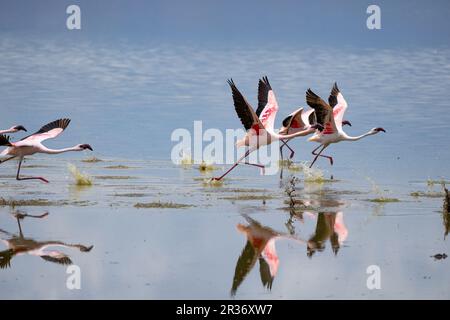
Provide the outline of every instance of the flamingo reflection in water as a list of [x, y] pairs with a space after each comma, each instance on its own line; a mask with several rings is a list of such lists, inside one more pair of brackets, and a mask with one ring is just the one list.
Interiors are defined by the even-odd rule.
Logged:
[[48, 211], [40, 215], [32, 215], [20, 212], [16, 212], [12, 214], [16, 219], [18, 224], [19, 234], [10, 233], [4, 230], [0, 229], [0, 240], [6, 245], [7, 249], [3, 251], [0, 251], [0, 269], [4, 269], [11, 266], [11, 261], [14, 256], [26, 254], [37, 256], [47, 261], [63, 265], [67, 265], [72, 264], [70, 257], [64, 253], [55, 249], [55, 247], [66, 248], [75, 248], [83, 252], [89, 252], [94, 246], [86, 246], [79, 244], [70, 244], [59, 241], [38, 241], [24, 236], [21, 224], [21, 220], [28, 218], [42, 219], [48, 216]]
[[243, 215], [248, 225], [238, 224], [236, 228], [247, 236], [247, 242], [237, 262], [231, 291], [231, 295], [234, 296], [238, 288], [246, 277], [254, 267], [257, 261], [259, 261], [259, 270], [262, 284], [266, 288], [270, 290], [278, 270], [279, 260], [276, 250], [275, 243], [277, 239], [286, 239], [295, 241], [305, 245], [306, 241], [285, 233], [278, 232], [269, 227], [261, 225], [259, 222], [246, 215]]
[[307, 243], [307, 256], [311, 258], [316, 251], [322, 252], [325, 248], [325, 244], [328, 239], [330, 241], [332, 250], [336, 256], [341, 246], [346, 239], [348, 235], [348, 231], [343, 219], [343, 214], [342, 210], [337, 212], [319, 212], [317, 216], [317, 221], [316, 228], [314, 234], [310, 238]]

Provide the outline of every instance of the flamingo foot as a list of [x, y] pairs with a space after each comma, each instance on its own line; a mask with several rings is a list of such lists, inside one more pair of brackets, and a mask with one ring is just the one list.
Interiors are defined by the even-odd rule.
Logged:
[[50, 182], [46, 179], [42, 177], [28, 177], [26, 178], [17, 178], [16, 180], [22, 181], [23, 180], [40, 180], [45, 183], [49, 183]]
[[295, 152], [292, 150], [290, 155], [290, 159], [292, 159], [294, 156]]

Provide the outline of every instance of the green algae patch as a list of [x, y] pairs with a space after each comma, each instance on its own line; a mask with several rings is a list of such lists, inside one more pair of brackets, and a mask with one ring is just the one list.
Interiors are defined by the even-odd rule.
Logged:
[[114, 196], [119, 197], [143, 197], [147, 196], [147, 194], [141, 193], [124, 193], [120, 194], [114, 194]]
[[180, 209], [184, 208], [195, 207], [192, 205], [184, 204], [169, 202], [162, 202], [158, 201], [159, 202], [140, 203], [137, 203], [133, 206], [136, 208], [151, 208], [170, 209]]
[[221, 190], [224, 192], [241, 193], [262, 193], [267, 192], [269, 191], [265, 189], [245, 188], [231, 188], [229, 189], [225, 189]]
[[93, 156], [94, 157], [90, 157], [82, 160], [80, 161], [87, 163], [93, 163], [102, 162], [104, 161], [100, 159]]
[[78, 206], [89, 206], [93, 204], [92, 202], [86, 200], [84, 201], [74, 201], [66, 200], [50, 201], [46, 199], [7, 199], [0, 197], [0, 206], [20, 207], [23, 206], [67, 206], [71, 205]]
[[440, 198], [444, 196], [444, 193], [440, 192], [427, 192], [415, 191], [410, 193], [410, 196], [415, 197], [421, 197], [436, 198]]
[[20, 206], [53, 206], [58, 205], [57, 202], [49, 201], [45, 199], [10, 199], [0, 198], [0, 206], [9, 206], [13, 207]]
[[105, 169], [130, 169], [133, 168], [125, 165], [113, 165], [111, 166], [106, 166]]
[[400, 200], [396, 198], [378, 197], [379, 198], [369, 199], [368, 200], [369, 202], [380, 203], [391, 203], [400, 202]]
[[105, 180], [121, 180], [136, 179], [136, 177], [128, 176], [121, 176], [105, 175], [101, 175], [99, 176], [95, 176], [96, 179]]
[[235, 201], [243, 201], [260, 200], [264, 200], [262, 201], [274, 199], [276, 197], [269, 195], [260, 195], [246, 194], [242, 194], [240, 195], [235, 196], [223, 197], [219, 198], [219, 199]]

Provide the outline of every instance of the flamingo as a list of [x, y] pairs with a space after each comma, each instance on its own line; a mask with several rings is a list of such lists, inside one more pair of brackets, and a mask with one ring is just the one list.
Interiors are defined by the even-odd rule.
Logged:
[[21, 125], [17, 125], [15, 126], [14, 126], [8, 129], [4, 130], [0, 130], [0, 134], [13, 133], [20, 131], [25, 131], [25, 132], [27, 131], [25, 127]]
[[[274, 121], [279, 107], [274, 94], [267, 77], [263, 77], [259, 82], [259, 107], [264, 106], [259, 117], [251, 106], [237, 88], [232, 79], [227, 81], [231, 89], [236, 112], [247, 132], [245, 136], [236, 143], [237, 147], [245, 146], [250, 147], [243, 156], [235, 162], [233, 166], [221, 176], [212, 178], [212, 180], [220, 180], [230, 172], [244, 159], [252, 152], [260, 148], [261, 146], [268, 145], [275, 141], [282, 139], [288, 139], [309, 134], [322, 127], [320, 124], [311, 126], [311, 128], [288, 135], [281, 135], [274, 132]], [[263, 165], [246, 162], [244, 164], [256, 166], [264, 169]]]
[[[342, 130], [343, 116], [347, 108], [347, 103], [339, 89], [335, 82], [328, 99], [329, 103], [327, 103], [318, 96], [310, 89], [307, 90], [306, 95], [306, 103], [315, 110], [318, 123], [322, 125], [325, 129], [321, 131], [317, 130], [313, 136], [308, 139], [309, 141], [318, 142], [320, 145], [311, 152], [315, 157], [310, 166], [311, 168], [319, 156], [327, 158], [330, 160], [330, 164], [333, 165], [333, 157], [321, 154], [330, 144], [345, 141], [356, 141], [368, 136], [377, 134], [380, 132], [386, 132], [384, 128], [379, 127], [371, 129], [366, 133], [356, 137], [349, 136]], [[322, 148], [317, 154], [316, 151], [322, 147]]]
[[[310, 109], [305, 112], [302, 106], [296, 110], [287, 116], [282, 122], [282, 126], [278, 133], [281, 134], [288, 134], [293, 133], [310, 128], [312, 123], [317, 123], [316, 119], [314, 109]], [[295, 153], [293, 149], [287, 144], [290, 140], [281, 140], [282, 144], [280, 147], [280, 153], [283, 160], [283, 147], [286, 146], [291, 152], [290, 157], [288, 158], [292, 159]], [[347, 125], [351, 126], [351, 122], [347, 120], [343, 120], [341, 125]]]
[[14, 215], [17, 220], [19, 231], [18, 235], [10, 233], [1, 229], [0, 230], [0, 235], [2, 234], [7, 237], [1, 237], [0, 240], [6, 245], [7, 249], [0, 252], [0, 270], [11, 266], [11, 260], [14, 256], [19, 255], [27, 254], [40, 257], [47, 261], [63, 265], [73, 264], [69, 256], [62, 252], [54, 249], [52, 250], [48, 250], [49, 247], [75, 248], [82, 252], [89, 252], [94, 246], [86, 246], [79, 244], [71, 244], [60, 241], [37, 241], [31, 238], [24, 237], [21, 226], [20, 221], [26, 217], [39, 218], [45, 218], [48, 214], [47, 212], [41, 215], [33, 215], [18, 213]]
[[19, 156], [19, 161], [16, 180], [27, 180], [38, 179], [48, 184], [48, 180], [42, 177], [19, 177], [22, 162], [25, 156], [37, 153], [56, 154], [73, 151], [82, 151], [86, 149], [93, 150], [89, 144], [79, 144], [72, 147], [61, 149], [50, 149], [44, 146], [42, 142], [48, 139], [55, 138], [65, 130], [71, 121], [70, 119], [60, 119], [49, 123], [33, 134], [26, 137], [17, 142], [10, 142], [9, 137], [10, 136], [0, 135], [0, 146], [8, 146], [0, 155], [5, 156], [10, 155], [11, 157], [1, 161], [0, 164], [15, 158]]

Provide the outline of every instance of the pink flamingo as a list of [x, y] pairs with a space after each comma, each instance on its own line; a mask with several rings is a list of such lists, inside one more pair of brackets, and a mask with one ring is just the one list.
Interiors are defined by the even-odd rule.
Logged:
[[[329, 104], [327, 103], [318, 96], [310, 89], [307, 90], [306, 95], [306, 103], [315, 110], [318, 123], [326, 128], [322, 131], [317, 130], [313, 136], [307, 140], [320, 143], [318, 147], [311, 152], [315, 157], [309, 168], [311, 168], [319, 156], [327, 158], [330, 160], [331, 165], [333, 165], [333, 157], [321, 154], [330, 144], [345, 141], [356, 141], [368, 136], [376, 134], [380, 132], [387, 132], [381, 127], [374, 128], [362, 135], [353, 137], [348, 135], [342, 130], [343, 116], [347, 108], [347, 103], [345, 100], [336, 83], [335, 82], [329, 97]], [[316, 151], [322, 147], [322, 148], [317, 154]]]
[[[283, 135], [294, 133], [311, 128], [312, 123], [317, 123], [316, 119], [314, 109], [310, 109], [305, 112], [302, 106], [289, 115], [283, 120], [282, 125], [278, 133]], [[295, 153], [293, 149], [287, 144], [290, 140], [281, 140], [282, 144], [280, 147], [280, 153], [283, 160], [283, 147], [286, 146], [291, 152], [290, 157], [288, 158], [292, 159]], [[347, 125], [351, 126], [351, 123], [347, 120], [343, 120], [341, 125]]]
[[27, 131], [24, 126], [20, 125], [15, 125], [17, 126], [14, 126], [8, 129], [4, 130], [0, 130], [0, 134], [13, 133], [20, 131], [25, 131], [25, 132]]
[[5, 156], [10, 155], [11, 157], [1, 161], [0, 164], [7, 161], [19, 157], [18, 172], [17, 170], [16, 180], [25, 180], [38, 179], [48, 184], [48, 180], [42, 177], [28, 177], [24, 178], [19, 176], [20, 172], [21, 164], [25, 156], [37, 153], [56, 154], [73, 151], [80, 151], [88, 149], [92, 151], [92, 147], [88, 144], [79, 144], [72, 147], [61, 149], [50, 149], [42, 145], [42, 142], [48, 139], [55, 138], [64, 131], [70, 122], [70, 119], [60, 119], [49, 123], [33, 134], [26, 137], [17, 142], [9, 142], [9, 136], [0, 135], [0, 146], [8, 146], [0, 155]]
[[[245, 136], [236, 143], [237, 147], [245, 146], [250, 147], [243, 156], [235, 162], [233, 166], [221, 176], [212, 178], [214, 180], [220, 180], [230, 172], [244, 159], [252, 152], [260, 148], [261, 146], [268, 145], [275, 141], [282, 139], [289, 139], [309, 134], [322, 127], [321, 125], [313, 125], [311, 128], [288, 135], [282, 135], [275, 133], [274, 124], [276, 114], [279, 108], [273, 91], [267, 77], [263, 77], [259, 82], [259, 106], [264, 105], [259, 117], [235, 85], [232, 79], [228, 80], [232, 92], [235, 109], [238, 116], [247, 132]], [[264, 169], [263, 165], [250, 163], [246, 161], [244, 164], [256, 166]]]

